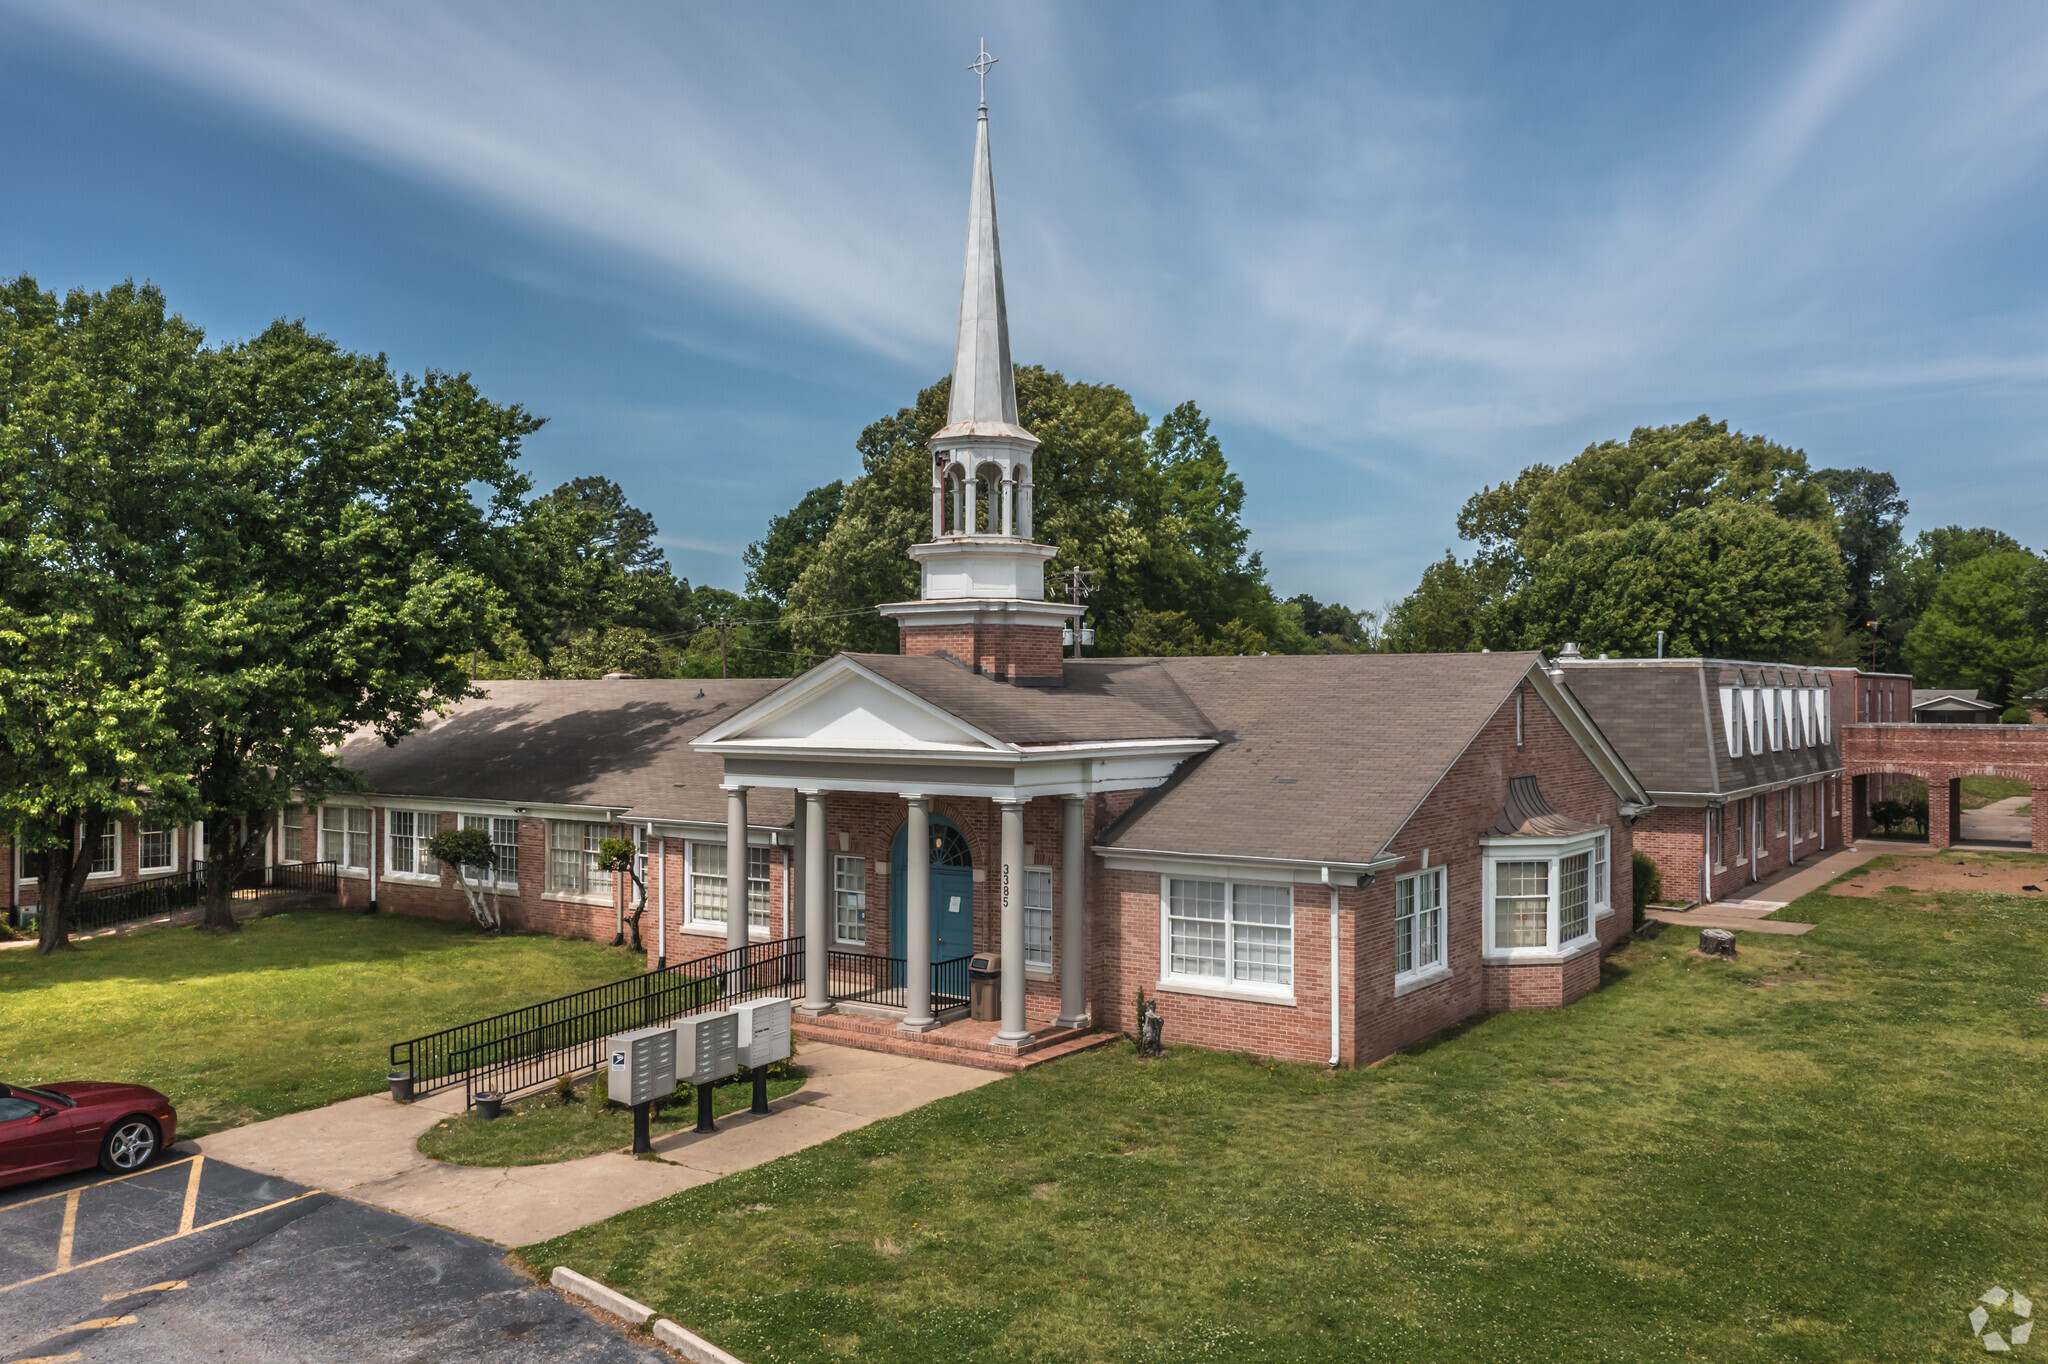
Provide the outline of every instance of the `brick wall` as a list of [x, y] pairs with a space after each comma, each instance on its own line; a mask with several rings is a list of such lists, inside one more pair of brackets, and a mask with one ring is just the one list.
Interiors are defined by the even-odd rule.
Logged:
[[899, 652], [913, 656], [943, 654], [967, 663], [981, 673], [1004, 679], [1046, 679], [1059, 677], [1063, 669], [1062, 627], [1055, 626], [996, 624], [949, 626], [905, 625], [900, 628]]
[[2029, 782], [2033, 795], [2033, 851], [2048, 852], [2048, 818], [2044, 818], [2044, 806], [2048, 806], [2048, 726], [1916, 724], [1851, 724], [1840, 731], [1845, 772], [1854, 780], [1862, 798], [1845, 802], [1839, 825], [1842, 837], [1852, 839], [1867, 832], [1867, 804], [1886, 795], [1886, 781], [1896, 785], [1903, 776], [1926, 779], [1929, 789], [1929, 842], [1936, 847], [1948, 846], [1956, 838], [1960, 779], [1967, 775], [2001, 775]]

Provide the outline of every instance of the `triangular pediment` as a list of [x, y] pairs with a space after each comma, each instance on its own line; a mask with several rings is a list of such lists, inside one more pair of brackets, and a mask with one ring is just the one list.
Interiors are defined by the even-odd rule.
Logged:
[[1010, 751], [1007, 747], [926, 700], [875, 675], [844, 658], [838, 658], [766, 698], [699, 738], [696, 746], [723, 748], [731, 744], [753, 748], [860, 753], [982, 753]]

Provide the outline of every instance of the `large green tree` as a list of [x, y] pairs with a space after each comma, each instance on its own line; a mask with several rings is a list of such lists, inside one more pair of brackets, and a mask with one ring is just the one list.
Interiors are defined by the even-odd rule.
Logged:
[[[1467, 501], [1458, 518], [1458, 533], [1478, 546], [1469, 562], [1452, 555], [1426, 569], [1416, 591], [1389, 611], [1382, 648], [1434, 651], [1488, 647], [1553, 647], [1568, 640], [1590, 647], [1645, 652], [1664, 628], [1667, 647], [1711, 648], [1771, 658], [1816, 657], [1835, 650], [1845, 581], [1828, 491], [1809, 469], [1804, 453], [1702, 416], [1685, 424], [1633, 430], [1627, 441], [1596, 442], [1563, 466], [1531, 465], [1512, 480], [1483, 489]], [[1815, 569], [1803, 585], [1784, 576], [1794, 563]], [[1602, 581], [1601, 572], [1628, 578]]]
[[1972, 557], [1942, 578], [1928, 606], [1904, 641], [1904, 651], [1918, 681], [1937, 687], [1978, 687], [1988, 699], [2007, 706], [2048, 672], [2048, 562], [2022, 550], [1997, 550]]
[[70, 914], [108, 821], [155, 812], [174, 820], [190, 804], [189, 774], [171, 713], [185, 680], [167, 643], [178, 634], [178, 590], [185, 577], [180, 462], [190, 442], [200, 332], [169, 312], [159, 290], [127, 284], [98, 295], [76, 290], [61, 301], [23, 276], [0, 284], [0, 813], [39, 888], [40, 952], [59, 950], [68, 942]]
[[1852, 469], [1822, 469], [1813, 477], [1827, 492], [1834, 515], [1837, 542], [1844, 560], [1847, 589], [1845, 623], [1851, 632], [1865, 632], [1876, 617], [1878, 593], [1887, 578], [1897, 572], [1901, 553], [1903, 522], [1909, 508], [1892, 474], [1860, 467]]
[[[1200, 651], [1313, 647], [1296, 613], [1274, 601], [1257, 555], [1248, 551], [1241, 519], [1244, 491], [1199, 410], [1185, 403], [1154, 428], [1124, 391], [1112, 385], [1073, 382], [1056, 372], [1026, 365], [1015, 371], [1020, 422], [1043, 442], [1033, 459], [1035, 537], [1061, 551], [1048, 567], [1049, 592], [1069, 567], [1094, 572], [1088, 612], [1098, 632], [1098, 652], [1115, 654], [1160, 638]], [[930, 536], [930, 438], [945, 424], [949, 379], [921, 391], [916, 403], [868, 426], [857, 443], [864, 472], [846, 487], [842, 507], [788, 591], [786, 621], [802, 663], [840, 649], [891, 653], [896, 647], [896, 626], [873, 612], [875, 604], [915, 598], [920, 580], [907, 548]], [[1147, 619], [1159, 613], [1179, 613], [1179, 620]]]
[[1670, 654], [1787, 660], [1810, 656], [1823, 641], [1843, 596], [1845, 575], [1840, 557], [1824, 523], [1785, 520], [1761, 505], [1728, 502], [1682, 510], [1668, 520], [1647, 520], [1624, 529], [1578, 533], [1557, 544], [1526, 588], [1499, 614], [1512, 642], [1526, 648], [1554, 648], [1570, 640], [1585, 650], [1644, 655], [1652, 652], [1658, 630], [1664, 630]]

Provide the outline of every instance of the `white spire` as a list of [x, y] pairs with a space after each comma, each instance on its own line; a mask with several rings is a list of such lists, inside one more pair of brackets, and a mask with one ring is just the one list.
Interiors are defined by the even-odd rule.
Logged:
[[1036, 441], [1018, 423], [1007, 322], [991, 161], [987, 109], [984, 101], [979, 110], [961, 307], [947, 425], [933, 441], [982, 436], [1001, 436]]

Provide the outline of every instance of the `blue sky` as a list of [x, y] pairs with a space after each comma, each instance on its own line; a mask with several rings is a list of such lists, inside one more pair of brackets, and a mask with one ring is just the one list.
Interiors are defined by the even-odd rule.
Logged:
[[148, 277], [215, 337], [241, 336], [284, 314], [402, 366], [472, 371], [486, 392], [551, 418], [529, 449], [538, 484], [605, 472], [657, 516], [673, 561], [692, 581], [738, 587], [740, 550], [808, 487], [855, 471], [854, 436], [950, 366], [971, 156], [977, 40], [1001, 59], [988, 89], [1015, 355], [1122, 386], [1154, 415], [1189, 397], [1211, 415], [1249, 489], [1248, 519], [1277, 589], [1377, 607], [1453, 543], [1455, 510], [1478, 485], [1632, 429], [1708, 413], [1805, 449], [1815, 463], [1891, 469], [1913, 505], [1911, 525], [1990, 524], [2037, 545], [2048, 502], [2048, 12], [2035, 5], [1398, 6], [949, 4], [681, 5], [0, 3], [0, 112], [12, 134], [0, 266], [58, 288]]

